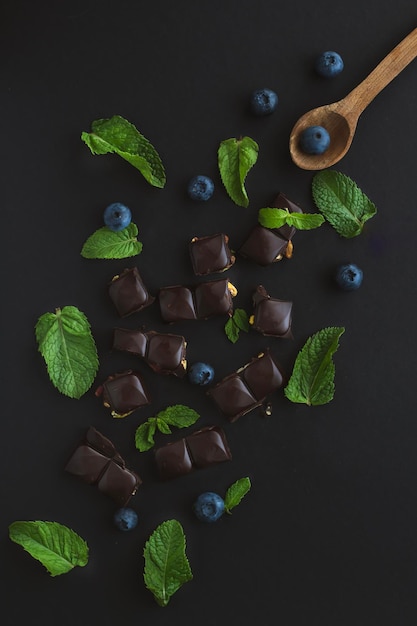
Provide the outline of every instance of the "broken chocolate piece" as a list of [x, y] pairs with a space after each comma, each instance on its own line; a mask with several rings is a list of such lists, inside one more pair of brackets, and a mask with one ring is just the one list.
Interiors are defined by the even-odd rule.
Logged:
[[231, 454], [225, 434], [222, 428], [217, 426], [210, 426], [197, 431], [179, 440], [167, 444], [155, 450], [155, 459], [160, 477], [165, 480], [173, 478], [187, 474], [196, 469], [204, 468], [219, 463], [231, 460]]
[[221, 279], [202, 283], [193, 287], [173, 286], [162, 288], [159, 293], [159, 299], [161, 314], [164, 321], [169, 322], [173, 322], [194, 319], [206, 319], [213, 316], [225, 314], [231, 316], [233, 311], [232, 295], [233, 287], [226, 279]]
[[222, 272], [230, 268], [234, 264], [235, 259], [230, 250], [228, 244], [228, 237], [222, 233], [203, 237], [194, 237], [189, 244], [189, 251], [194, 272], [197, 276], [201, 276], [217, 272]]
[[110, 440], [105, 437], [91, 426], [87, 431], [85, 437], [76, 448], [65, 467], [66, 471], [76, 476], [88, 484], [97, 486], [101, 492], [111, 497], [121, 506], [125, 506], [136, 492], [142, 481], [136, 473], [127, 468], [124, 461]]
[[96, 396], [103, 396], [103, 405], [110, 409], [112, 416], [116, 418], [122, 418], [127, 416], [133, 412], [133, 411], [149, 404], [151, 400], [142, 379], [141, 374], [129, 370], [110, 376], [96, 391]]
[[213, 399], [223, 414], [232, 422], [263, 403], [267, 396], [282, 386], [284, 379], [283, 372], [267, 350], [253, 359], [238, 371], [227, 376], [207, 392]]
[[269, 296], [264, 287], [260, 284], [257, 288], [253, 296], [254, 312], [252, 327], [264, 335], [285, 338], [292, 338], [291, 326], [292, 320], [292, 302], [276, 299]]
[[[292, 226], [285, 225], [277, 229], [270, 229], [257, 224], [253, 229], [244, 243], [239, 250], [239, 254], [263, 266], [269, 265], [282, 259], [284, 256], [291, 257], [293, 246], [291, 240], [297, 230]], [[287, 208], [290, 213], [296, 212], [303, 213], [302, 209], [280, 192], [271, 205], [272, 208]]]
[[144, 284], [137, 268], [133, 268], [125, 269], [121, 274], [114, 277], [109, 285], [108, 292], [120, 316], [125, 317], [139, 311], [153, 303], [155, 299], [148, 291]]
[[182, 377], [185, 375], [187, 366], [186, 357], [186, 342], [184, 336], [165, 333], [159, 333], [154, 331], [144, 332], [137, 330], [132, 330], [117, 328], [114, 329], [113, 344], [113, 348], [121, 351], [125, 351], [143, 358], [148, 365], [157, 373], [164, 374], [171, 374], [178, 377]]

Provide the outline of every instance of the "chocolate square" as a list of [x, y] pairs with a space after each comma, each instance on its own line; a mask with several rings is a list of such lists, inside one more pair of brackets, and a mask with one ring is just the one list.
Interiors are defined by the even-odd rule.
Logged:
[[155, 450], [155, 459], [158, 469], [159, 474], [161, 479], [167, 479], [176, 477], [187, 474], [192, 471], [193, 465], [185, 439], [180, 439], [180, 440], [166, 444], [165, 446], [160, 447]]
[[143, 332], [136, 330], [132, 330], [119, 328], [115, 328], [113, 334], [113, 349], [130, 353], [142, 357], [144, 357], [146, 353], [147, 337]]
[[285, 252], [288, 245], [288, 241], [272, 230], [265, 228], [259, 224], [254, 227], [246, 240], [239, 250], [239, 253], [244, 257], [249, 259], [262, 266], [266, 266], [281, 259]]
[[210, 389], [208, 393], [213, 399], [223, 414], [232, 421], [238, 417], [253, 409], [257, 404], [257, 398], [253, 395], [251, 391], [237, 373], [233, 373], [226, 377]]
[[267, 336], [273, 336], [283, 338], [292, 338], [291, 323], [292, 325], [292, 302], [277, 299], [270, 296], [261, 284], [257, 289], [253, 296], [254, 309], [253, 328], [258, 331]]
[[241, 373], [242, 378], [257, 400], [262, 402], [265, 398], [283, 385], [284, 379], [283, 374], [276, 363], [268, 352], [259, 356], [245, 367]]
[[77, 476], [85, 482], [89, 484], [95, 484], [99, 479], [109, 462], [109, 458], [96, 450], [86, 443], [86, 444], [80, 444], [76, 449], [65, 467], [65, 470]]
[[153, 303], [155, 298], [150, 295], [144, 284], [137, 268], [133, 267], [125, 270], [119, 275], [114, 277], [108, 288], [109, 295], [113, 302], [120, 316], [125, 317], [139, 311]]
[[103, 395], [103, 404], [107, 407], [111, 409], [112, 416], [118, 418], [127, 416], [135, 410], [140, 408], [149, 404], [151, 400], [145, 387], [141, 375], [128, 369], [127, 371], [110, 376], [97, 391], [96, 395]]
[[219, 427], [208, 427], [195, 432], [186, 438], [186, 442], [193, 462], [193, 466], [197, 469], [207, 467], [211, 465], [230, 460], [231, 456], [230, 450], [223, 430]]
[[189, 251], [194, 272], [197, 276], [201, 276], [217, 272], [223, 272], [232, 266], [236, 258], [232, 255], [228, 245], [228, 237], [222, 233], [213, 235], [202, 237], [194, 237], [189, 244]]
[[136, 491], [138, 485], [137, 482], [137, 475], [129, 470], [127, 468], [116, 463], [112, 460], [108, 464], [105, 470], [97, 483], [98, 490], [109, 496], [121, 506], [125, 505]]
[[181, 320], [197, 319], [197, 315], [195, 309], [193, 293], [189, 288], [182, 286], [169, 286], [161, 289], [159, 293], [159, 299], [161, 314], [164, 321], [169, 322], [173, 322]]
[[232, 296], [229, 287], [229, 283], [227, 279], [220, 279], [222, 280], [210, 281], [197, 285], [195, 289], [195, 297], [197, 313], [199, 319], [205, 319], [217, 315], [221, 315], [225, 314], [231, 316], [233, 308]]
[[152, 369], [158, 373], [165, 374], [172, 374], [181, 377], [185, 375], [186, 369], [186, 343], [183, 336], [166, 333], [157, 333], [151, 330], [148, 334], [148, 342], [146, 358], [148, 363]]

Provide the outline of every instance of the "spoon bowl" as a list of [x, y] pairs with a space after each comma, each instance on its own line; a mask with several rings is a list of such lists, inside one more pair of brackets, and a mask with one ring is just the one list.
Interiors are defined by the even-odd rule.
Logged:
[[[337, 102], [316, 108], [304, 114], [296, 123], [291, 131], [289, 143], [290, 154], [293, 161], [298, 167], [308, 170], [320, 170], [332, 166], [345, 156], [351, 145], [356, 129], [359, 116], [381, 90], [387, 86], [417, 55], [417, 27], [391, 51], [364, 80], [343, 99]], [[300, 135], [308, 126], [322, 126], [327, 130], [330, 136], [330, 147], [322, 154], [314, 155], [303, 152], [300, 146]]]
[[[303, 115], [294, 126], [290, 136], [290, 152], [294, 162], [298, 166], [303, 169], [312, 170], [318, 170], [329, 167], [340, 160], [347, 152], [352, 142], [356, 127], [356, 120], [351, 122], [336, 110], [336, 104], [319, 107]], [[310, 126], [322, 126], [327, 130], [330, 136], [330, 147], [322, 154], [308, 154], [302, 151], [299, 146], [300, 137], [303, 131]]]

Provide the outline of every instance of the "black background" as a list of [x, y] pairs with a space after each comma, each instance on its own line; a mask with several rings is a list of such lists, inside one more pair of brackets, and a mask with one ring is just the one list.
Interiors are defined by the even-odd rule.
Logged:
[[[317, 231], [296, 233], [294, 258], [264, 269], [240, 259], [228, 274], [239, 290], [235, 305], [250, 310], [253, 288], [262, 283], [272, 296], [293, 301], [293, 340], [266, 339], [253, 332], [232, 345], [223, 333], [223, 318], [169, 327], [187, 337], [189, 362], [200, 360], [214, 364], [217, 381], [269, 346], [288, 373], [307, 336], [328, 325], [345, 326], [337, 355], [335, 400], [320, 408], [291, 404], [280, 391], [273, 396], [273, 416], [263, 419], [257, 410], [229, 425], [202, 390], [180, 380], [155, 375], [140, 361], [110, 351], [111, 329], [120, 322], [107, 295], [107, 282], [119, 271], [136, 263], [151, 293], [166, 285], [195, 283], [186, 246], [191, 237], [226, 232], [237, 249], [257, 219], [257, 211], [281, 191], [306, 210], [312, 212], [311, 173], [297, 169], [288, 155], [288, 137], [293, 124], [305, 110], [344, 97], [416, 24], [417, 10], [409, 0], [338, 3], [329, 0], [188, 2], [113, 0], [30, 2], [3, 0], [0, 27], [1, 135], [2, 328], [1, 575], [3, 624], [83, 625], [196, 623], [202, 626], [258, 623], [291, 626], [383, 626], [415, 624], [417, 616], [417, 545], [415, 373], [416, 369], [415, 282], [417, 61], [411, 64], [362, 114], [351, 150], [335, 168], [352, 177], [376, 205], [379, 210], [358, 238], [342, 240], [328, 224]], [[186, 404], [201, 412], [200, 425], [220, 423], [227, 433], [234, 461], [167, 483], [158, 482], [151, 453], [136, 452], [133, 435], [139, 423], [174, 402]], [[100, 370], [93, 388], [78, 401], [62, 396], [50, 383], [33, 334], [38, 316], [68, 304], [78, 306], [89, 318], [99, 350]], [[144, 480], [131, 504], [141, 517], [139, 525], [132, 533], [120, 533], [112, 526], [113, 502], [63, 471], [67, 457], [90, 424], [111, 438], [128, 463]], [[51, 519], [75, 529], [91, 547], [89, 565], [54, 579], [7, 536], [12, 520]], [[194, 579], [181, 588], [166, 608], [158, 607], [143, 582], [143, 544], [158, 524], [173, 517], [183, 524]], [[168, 173], [164, 190], [152, 188], [134, 168], [114, 155], [93, 156], [79, 138], [94, 119], [120, 114], [136, 125], [158, 150]], [[144, 247], [142, 255], [128, 261], [88, 261], [79, 256], [83, 241], [102, 224], [103, 207], [117, 199], [131, 207]], [[227, 196], [218, 176], [216, 151], [222, 139], [250, 135], [260, 145], [259, 160], [247, 177], [248, 209], [236, 206]], [[94, 389], [107, 375], [132, 366], [143, 372], [151, 391], [153, 403], [123, 420], [113, 420], [94, 395]], [[208, 489], [222, 493], [241, 476], [250, 476], [253, 488], [233, 514], [213, 525], [198, 523], [190, 508], [197, 494]], [[355, 261], [364, 271], [363, 286], [355, 293], [343, 294], [331, 283], [333, 268], [343, 261]], [[251, 116], [246, 105], [251, 92], [259, 86], [274, 89], [280, 97], [278, 110], [266, 119]], [[327, 49], [339, 51], [345, 62], [345, 71], [332, 81], [318, 78], [311, 67], [316, 56]], [[209, 203], [194, 203], [185, 196], [189, 177], [202, 173], [212, 177], [217, 188]], [[123, 326], [164, 330], [157, 305], [122, 321]]]

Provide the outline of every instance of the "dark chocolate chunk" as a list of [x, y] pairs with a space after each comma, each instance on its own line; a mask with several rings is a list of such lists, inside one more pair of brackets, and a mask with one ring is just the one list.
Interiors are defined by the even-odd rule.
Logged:
[[121, 274], [114, 277], [109, 285], [108, 292], [120, 316], [125, 317], [139, 311], [153, 303], [155, 299], [148, 291], [144, 284], [137, 268], [133, 268], [125, 269]]
[[225, 434], [222, 428], [217, 426], [210, 426], [197, 431], [179, 440], [167, 444], [155, 450], [155, 459], [160, 477], [165, 480], [173, 478], [187, 474], [196, 469], [204, 468], [212, 465], [231, 460], [231, 454]]
[[269, 296], [264, 287], [260, 285], [257, 288], [253, 296], [254, 310], [253, 322], [252, 326], [256, 330], [267, 336], [272, 336], [284, 338], [292, 338], [291, 326], [292, 320], [292, 302], [276, 299]]
[[227, 376], [207, 392], [213, 399], [223, 414], [232, 422], [263, 403], [267, 396], [282, 386], [284, 377], [280, 368], [267, 350], [253, 359], [238, 371]]
[[125, 417], [135, 410], [147, 405], [151, 402], [150, 397], [143, 382], [141, 375], [128, 369], [127, 371], [110, 376], [96, 391], [96, 396], [103, 396], [103, 405], [110, 409], [112, 416], [116, 418], [120, 418]]
[[237, 293], [235, 289], [225, 278], [220, 280], [208, 281], [199, 284], [194, 287], [172, 286], [161, 289], [159, 293], [159, 299], [161, 314], [164, 321], [169, 322], [182, 321], [192, 319], [206, 319], [213, 316], [225, 314], [231, 316], [233, 311], [232, 297]]
[[181, 320], [186, 320], [197, 319], [193, 294], [192, 290], [186, 287], [180, 286], [169, 286], [171, 287], [162, 288], [159, 293], [159, 301], [161, 313], [163, 320], [167, 322], [173, 322]]
[[66, 471], [78, 477], [88, 484], [96, 485], [100, 491], [109, 496], [121, 506], [125, 506], [136, 492], [142, 481], [136, 473], [127, 468], [124, 461], [110, 440], [105, 437], [91, 426], [87, 431], [85, 437], [76, 448], [65, 467]]
[[194, 237], [189, 244], [189, 251], [194, 272], [197, 276], [201, 276], [217, 272], [222, 272], [230, 268], [234, 264], [235, 259], [230, 250], [228, 244], [228, 237], [221, 233], [203, 237]]
[[288, 241], [272, 230], [264, 227], [259, 224], [254, 227], [246, 240], [239, 250], [240, 255], [251, 260], [260, 265], [265, 266], [269, 265], [274, 262], [281, 260], [284, 255], [288, 245]]
[[132, 330], [118, 328], [114, 329], [113, 348], [118, 350], [125, 351], [143, 358], [147, 363], [156, 373], [165, 374], [171, 374], [180, 377], [185, 375], [187, 366], [186, 359], [186, 342], [184, 336], [165, 333], [159, 333], [155, 331], [144, 332], [137, 330]]
[[[257, 224], [252, 230], [244, 243], [239, 250], [239, 254], [263, 266], [269, 265], [280, 260], [285, 256], [290, 257], [292, 253], [292, 239], [296, 231], [295, 227], [285, 225], [277, 229], [270, 229]], [[296, 212], [303, 213], [302, 209], [280, 192], [271, 205], [271, 208], [287, 208], [291, 213]]]

